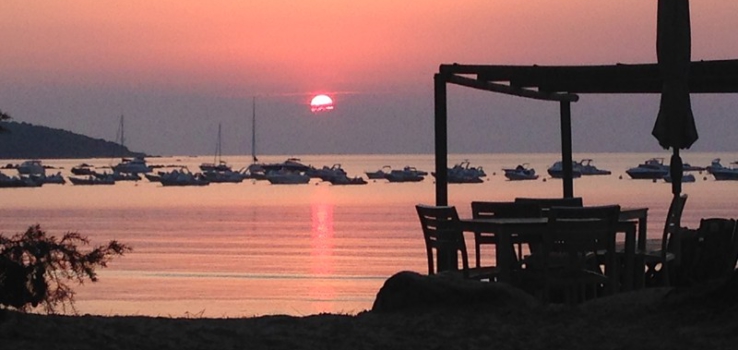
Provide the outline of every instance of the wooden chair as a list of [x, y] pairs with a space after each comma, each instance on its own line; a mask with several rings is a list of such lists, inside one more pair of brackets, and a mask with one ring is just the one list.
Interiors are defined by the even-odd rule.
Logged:
[[710, 282], [723, 281], [730, 277], [736, 269], [736, 264], [738, 260], [738, 242], [736, 220], [724, 218], [702, 218], [698, 229], [683, 232], [682, 246], [679, 270], [673, 273], [676, 277], [672, 283], [681, 286], [689, 286]]
[[[543, 235], [542, 250], [540, 256], [540, 270], [543, 281], [543, 301], [551, 301], [552, 291], [562, 291], [565, 303], [573, 304], [602, 294], [606, 295], [613, 294], [619, 279], [619, 272], [615, 252], [615, 237], [620, 209], [616, 204], [609, 206], [577, 207], [551, 207], [548, 213], [548, 223], [547, 232]], [[604, 261], [598, 262], [597, 252], [605, 252]]]
[[[509, 218], [532, 217], [541, 217], [541, 210], [538, 204], [533, 203], [500, 202], [478, 201], [473, 201], [471, 204], [473, 218], [477, 219], [482, 218]], [[498, 240], [494, 233], [484, 232], [474, 232], [476, 267], [480, 267], [481, 263], [481, 245], [486, 244], [492, 244], [497, 245]], [[512, 252], [511, 256], [517, 257], [518, 261], [522, 260], [522, 242], [513, 240], [517, 245], [517, 252]], [[504, 247], [496, 246], [496, 249], [515, 249], [513, 246], [509, 247]]]
[[671, 265], [678, 266], [680, 262], [681, 240], [679, 236], [680, 227], [682, 213], [688, 197], [685, 193], [673, 198], [668, 211], [665, 224], [662, 233], [662, 239], [646, 240], [646, 251], [636, 253], [643, 259], [646, 268], [645, 277], [647, 286], [671, 286]]
[[[438, 273], [451, 274], [460, 274], [465, 278], [481, 280], [494, 280], [499, 273], [499, 269], [495, 266], [470, 268], [465, 241], [456, 208], [452, 206], [438, 206], [416, 205], [416, 209], [421, 223], [425, 244], [428, 263], [428, 274], [433, 275]], [[460, 255], [462, 265], [459, 271], [458, 260]]]
[[[547, 212], [552, 206], [561, 207], [583, 207], [583, 201], [581, 197], [561, 198], [545, 198], [523, 197], [517, 197], [514, 201], [521, 204], [534, 204], [538, 206], [543, 216], [547, 216]], [[532, 254], [537, 251], [539, 245], [534, 243], [530, 243], [529, 246]]]

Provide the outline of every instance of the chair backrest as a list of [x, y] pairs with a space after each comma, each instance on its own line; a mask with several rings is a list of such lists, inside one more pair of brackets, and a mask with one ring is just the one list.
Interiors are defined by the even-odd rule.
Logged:
[[583, 207], [583, 201], [581, 197], [561, 198], [539, 198], [519, 197], [514, 199], [516, 203], [536, 203], [542, 209], [547, 209], [554, 206], [561, 207]]
[[672, 252], [675, 256], [675, 262], [678, 266], [681, 261], [681, 240], [678, 235], [681, 228], [681, 219], [684, 207], [688, 198], [687, 194], [682, 194], [679, 196], [674, 196], [667, 213], [666, 220], [662, 236], [661, 245], [662, 261], [665, 261], [667, 252]]
[[573, 207], [551, 207], [548, 213], [548, 228], [543, 237], [543, 247], [544, 269], [550, 264], [546, 261], [554, 254], [564, 259], [564, 268], [576, 270], [589, 269], [586, 260], [601, 252], [605, 253], [605, 266], [606, 272], [611, 279], [610, 290], [615, 287], [617, 275], [616, 276], [615, 236], [619, 218], [620, 208], [617, 204], [607, 206]]
[[538, 203], [512, 202], [500, 202], [478, 201], [473, 201], [471, 204], [473, 218], [477, 219], [482, 218], [513, 218], [536, 217], [541, 217], [541, 209]]
[[[462, 258], [462, 268], [466, 278], [468, 271], [468, 258], [462, 230], [456, 208], [452, 206], [431, 206], [419, 204], [416, 208], [420, 221], [424, 237], [428, 262], [428, 273], [431, 275], [452, 268], [458, 270], [458, 261], [457, 254], [460, 253]], [[434, 249], [436, 254], [434, 260]]]

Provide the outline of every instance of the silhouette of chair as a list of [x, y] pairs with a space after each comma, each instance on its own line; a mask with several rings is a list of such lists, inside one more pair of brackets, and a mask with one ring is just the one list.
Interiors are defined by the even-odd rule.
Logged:
[[[496, 202], [482, 201], [473, 201], [471, 204], [473, 218], [477, 219], [492, 218], [508, 218], [537, 217], [541, 217], [541, 209], [537, 203]], [[474, 231], [476, 267], [480, 267], [481, 263], [481, 245], [486, 244], [492, 244], [496, 245], [496, 249], [514, 249], [514, 246], [506, 247], [502, 247], [498, 246], [498, 239], [494, 233]], [[516, 241], [514, 237], [512, 243], [517, 244], [517, 252], [513, 252], [509, 255], [517, 258], [519, 262], [522, 258], [522, 241]]]
[[[428, 274], [432, 275], [440, 273], [447, 274], [461, 274], [464, 278], [482, 280], [494, 280], [499, 273], [499, 269], [495, 266], [470, 268], [467, 251], [462, 229], [456, 208], [452, 206], [439, 206], [415, 205], [421, 224], [425, 243], [428, 265]], [[462, 265], [460, 271], [457, 263], [460, 255]]]
[[675, 285], [693, 285], [707, 282], [724, 280], [730, 277], [735, 270], [738, 259], [738, 242], [736, 220], [723, 218], [702, 218], [698, 230], [688, 230], [686, 235], [682, 240], [681, 263], [678, 273], [672, 274], [677, 276]]
[[661, 239], [650, 239], [646, 241], [646, 251], [636, 253], [642, 257], [646, 268], [645, 274], [646, 284], [652, 286], [671, 286], [672, 273], [670, 269], [679, 265], [680, 261], [681, 241], [679, 234], [681, 227], [680, 225], [682, 213], [688, 197], [685, 193], [673, 198], [668, 211]]
[[[529, 256], [534, 264], [529, 264], [530, 276], [535, 276], [543, 281], [542, 299], [547, 302], [552, 300], [552, 291], [559, 291], [563, 293], [563, 300], [570, 305], [602, 294], [607, 295], [614, 293], [619, 277], [619, 272], [615, 252], [615, 237], [620, 210], [619, 205], [609, 206], [573, 207], [551, 207], [548, 213], [548, 221], [547, 230], [543, 236], [540, 253]], [[597, 252], [604, 252], [604, 260], [598, 261]]]

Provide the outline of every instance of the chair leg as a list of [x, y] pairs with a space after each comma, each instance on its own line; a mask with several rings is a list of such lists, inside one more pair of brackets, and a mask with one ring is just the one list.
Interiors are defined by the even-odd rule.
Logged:
[[481, 261], [480, 263], [481, 258], [480, 247], [482, 246], [478, 243], [478, 239], [475, 239], [475, 250], [476, 266], [478, 269], [481, 265]]

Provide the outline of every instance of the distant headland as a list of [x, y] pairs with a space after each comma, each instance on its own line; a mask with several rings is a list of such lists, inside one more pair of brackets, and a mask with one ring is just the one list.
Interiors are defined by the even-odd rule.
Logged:
[[46, 159], [79, 158], [124, 157], [147, 156], [145, 153], [133, 152], [126, 147], [114, 142], [101, 139], [97, 139], [64, 130], [34, 125], [22, 122], [5, 122], [2, 126], [9, 131], [0, 134], [0, 159]]

